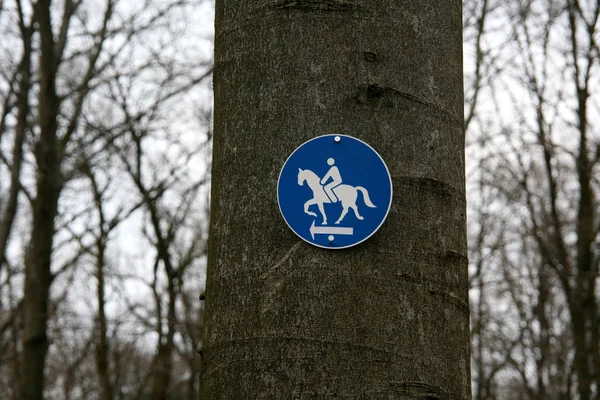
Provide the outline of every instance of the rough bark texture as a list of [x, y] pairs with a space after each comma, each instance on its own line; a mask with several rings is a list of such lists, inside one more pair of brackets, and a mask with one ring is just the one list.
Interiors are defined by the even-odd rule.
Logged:
[[[215, 90], [215, 125], [205, 344], [201, 380], [201, 399], [316, 398], [470, 399], [469, 321], [465, 217], [461, 2], [456, 0], [370, 1], [359, 0], [297, 1], [271, 0], [226, 1], [216, 1]], [[349, 134], [370, 143], [388, 163], [394, 186], [393, 205], [386, 222], [374, 236], [359, 246], [341, 251], [328, 251], [308, 245], [295, 236], [280, 216], [276, 196], [277, 177], [285, 160], [298, 145], [313, 137], [333, 133]]]

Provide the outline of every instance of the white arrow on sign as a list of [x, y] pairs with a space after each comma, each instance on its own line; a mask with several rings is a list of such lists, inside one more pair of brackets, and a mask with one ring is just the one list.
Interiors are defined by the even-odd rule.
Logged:
[[310, 228], [310, 231], [313, 241], [315, 234], [327, 234], [334, 235], [332, 234], [347, 235], [353, 235], [353, 227], [338, 227], [318, 226], [320, 227], [315, 226], [314, 219]]

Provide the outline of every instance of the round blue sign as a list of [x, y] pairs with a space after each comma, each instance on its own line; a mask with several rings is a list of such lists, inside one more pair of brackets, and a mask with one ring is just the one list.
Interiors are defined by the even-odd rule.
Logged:
[[392, 198], [392, 183], [388, 169], [381, 157], [372, 147], [360, 140], [346, 135], [326, 135], [309, 140], [296, 149], [286, 161], [281, 171], [278, 182], [277, 193], [280, 210], [288, 226], [301, 238], [309, 243], [319, 247], [331, 249], [343, 249], [359, 244], [374, 234], [384, 221], [390, 209]]

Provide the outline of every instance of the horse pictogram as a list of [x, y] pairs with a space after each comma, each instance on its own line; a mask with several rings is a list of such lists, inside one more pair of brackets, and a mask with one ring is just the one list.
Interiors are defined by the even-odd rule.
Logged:
[[[322, 180], [311, 170], [298, 168], [298, 185], [302, 186], [306, 182], [308, 186], [313, 192], [313, 198], [304, 203], [304, 212], [311, 216], [317, 217], [316, 213], [308, 209], [311, 205], [317, 205], [322, 217], [322, 225], [327, 225], [327, 216], [325, 211], [324, 204], [341, 202], [342, 207], [342, 211], [338, 219], [334, 224], [340, 224], [350, 209], [352, 209], [357, 219], [361, 220], [365, 219], [360, 214], [356, 203], [358, 196], [358, 192], [362, 192], [364, 204], [368, 207], [375, 208], [377, 207], [371, 202], [368, 191], [364, 187], [358, 186], [355, 187], [347, 184], [337, 184], [341, 179], [338, 169], [335, 167], [339, 179], [333, 178], [334, 184], [332, 188], [328, 188], [331, 183], [324, 187], [322, 183], [327, 181], [328, 176], [332, 169]], [[332, 190], [332, 195], [328, 196], [326, 190]]]

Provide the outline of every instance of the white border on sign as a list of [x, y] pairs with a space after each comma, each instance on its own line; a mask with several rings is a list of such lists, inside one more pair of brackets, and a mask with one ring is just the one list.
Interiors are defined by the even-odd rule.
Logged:
[[[277, 201], [280, 212], [285, 222], [292, 231], [300, 238], [311, 245], [321, 248], [331, 250], [340, 250], [349, 248], [360, 244], [368, 239], [378, 231], [387, 218], [391, 207], [393, 196], [393, 184], [389, 170], [385, 162], [379, 153], [371, 146], [362, 140], [349, 135], [337, 134], [328, 134], [326, 135], [322, 135], [308, 140], [300, 145], [288, 156], [281, 169], [277, 182]], [[343, 138], [345, 137], [359, 141], [368, 147], [378, 156], [385, 168], [390, 184], [390, 200], [383, 218], [379, 225], [365, 238], [353, 244], [341, 247], [329, 247], [314, 243], [301, 236], [288, 222], [281, 208], [279, 193], [279, 184], [283, 170], [293, 155], [302, 147], [306, 144], [314, 140], [329, 137], [335, 138], [337, 136]]]

